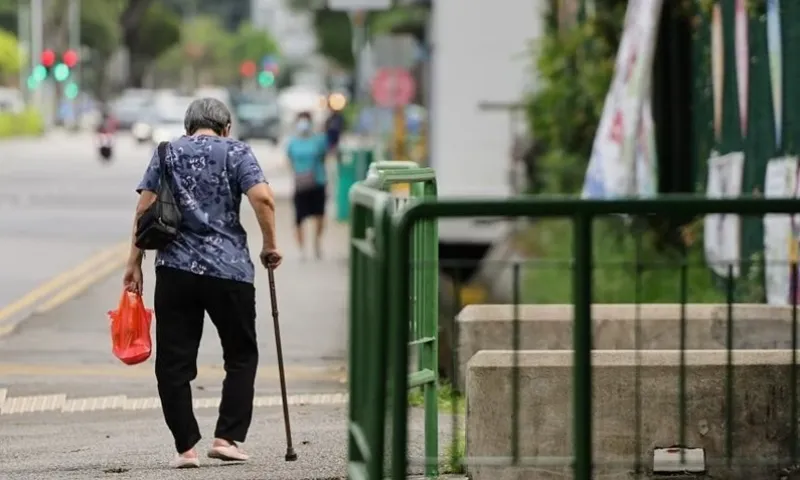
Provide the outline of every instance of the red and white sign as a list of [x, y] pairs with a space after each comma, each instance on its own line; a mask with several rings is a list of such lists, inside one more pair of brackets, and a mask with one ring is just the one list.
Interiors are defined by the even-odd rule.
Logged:
[[372, 95], [377, 105], [383, 107], [398, 107], [408, 105], [414, 98], [416, 87], [414, 79], [410, 73], [406, 70], [401, 68], [385, 68], [378, 70], [372, 82]]

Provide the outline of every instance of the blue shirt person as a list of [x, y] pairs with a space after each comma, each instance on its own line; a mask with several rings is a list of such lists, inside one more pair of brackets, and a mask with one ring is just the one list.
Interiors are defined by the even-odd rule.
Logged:
[[294, 175], [294, 185], [295, 235], [302, 258], [305, 254], [303, 223], [308, 218], [314, 218], [315, 227], [315, 241], [314, 246], [316, 257], [321, 259], [322, 253], [322, 236], [324, 229], [325, 206], [327, 199], [326, 189], [327, 179], [325, 159], [329, 146], [328, 137], [324, 134], [314, 132], [311, 114], [307, 112], [303, 112], [298, 115], [295, 126], [296, 134], [289, 141], [287, 147], [287, 156]]

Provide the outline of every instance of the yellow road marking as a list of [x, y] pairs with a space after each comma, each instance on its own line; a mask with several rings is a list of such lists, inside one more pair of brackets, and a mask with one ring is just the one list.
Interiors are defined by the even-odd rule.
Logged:
[[[0, 309], [0, 323], [32, 306], [61, 289], [73, 284], [77, 278], [85, 275], [109, 261], [117, 261], [123, 249], [128, 247], [127, 241], [102, 251], [69, 270], [55, 277], [32, 290], [14, 302]], [[10, 331], [14, 326], [0, 325], [0, 336]]]
[[[37, 376], [70, 377], [108, 377], [132, 379], [154, 377], [154, 367], [150, 362], [136, 366], [114, 365], [69, 365], [47, 364], [0, 364], [0, 376], [24, 376], [28, 377]], [[288, 378], [298, 380], [321, 380], [340, 381], [346, 378], [347, 373], [342, 366], [334, 367], [311, 367], [295, 365], [285, 365], [285, 373]], [[204, 365], [198, 367], [198, 378], [224, 378], [225, 372], [221, 365]], [[279, 378], [277, 365], [260, 365], [257, 378], [269, 380]]]
[[36, 310], [37, 313], [45, 313], [54, 309], [79, 295], [88, 289], [92, 285], [98, 282], [123, 266], [127, 260], [126, 255], [129, 249], [129, 244], [126, 243], [118, 246], [115, 253], [103, 263], [95, 264], [95, 268], [81, 276], [49, 299]]

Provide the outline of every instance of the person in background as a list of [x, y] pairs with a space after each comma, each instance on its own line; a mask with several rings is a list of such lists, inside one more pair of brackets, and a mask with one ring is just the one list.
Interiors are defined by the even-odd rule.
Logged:
[[329, 152], [330, 151], [338, 156], [338, 148], [341, 137], [346, 125], [345, 119], [341, 109], [335, 108], [329, 101], [328, 105], [330, 112], [325, 123], [325, 130], [327, 138]]
[[312, 116], [309, 112], [300, 112], [296, 118], [295, 127], [296, 132], [289, 140], [287, 147], [287, 154], [294, 176], [295, 234], [302, 258], [305, 258], [305, 237], [303, 227], [306, 219], [311, 218], [314, 223], [314, 248], [315, 256], [319, 259], [322, 255], [322, 248], [321, 244], [324, 227], [327, 176], [325, 165], [325, 158], [330, 146], [327, 135], [314, 132]]
[[117, 124], [116, 120], [110, 112], [107, 107], [103, 107], [101, 111], [101, 118], [99, 124], [97, 128], [97, 133], [102, 134], [112, 134], [116, 132], [117, 128]]
[[[247, 235], [240, 221], [241, 196], [247, 197], [257, 218], [263, 240], [260, 259], [263, 266], [275, 269], [282, 261], [276, 245], [274, 196], [249, 145], [230, 138], [231, 113], [223, 103], [211, 98], [202, 98], [191, 103], [184, 116], [185, 135], [169, 143], [164, 161], [166, 180], [174, 193], [183, 217], [176, 240], [156, 254], [154, 299], [156, 344], [155, 372], [164, 418], [173, 436], [177, 454], [171, 465], [176, 468], [195, 468], [200, 466], [196, 446], [202, 437], [194, 414], [190, 383], [197, 376], [197, 358], [206, 312], [216, 328], [221, 342], [225, 373], [214, 438], [206, 456], [223, 461], [246, 461], [248, 457], [237, 444], [245, 441], [253, 415], [254, 387], [259, 358], [257, 336], [254, 280], [255, 272], [248, 248]], [[155, 202], [162, 176], [159, 157], [156, 149], [137, 189], [140, 195], [136, 210], [136, 220]], [[141, 295], [143, 287], [142, 261], [144, 253], [132, 242], [129, 259], [123, 280], [126, 289]]]

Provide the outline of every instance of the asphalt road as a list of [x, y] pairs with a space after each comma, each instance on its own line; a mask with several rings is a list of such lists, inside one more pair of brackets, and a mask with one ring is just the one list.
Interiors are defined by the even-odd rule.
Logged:
[[[297, 462], [284, 462], [285, 444], [271, 313], [266, 273], [260, 270], [256, 280], [261, 362], [257, 382], [255, 420], [245, 447], [253, 457], [249, 464], [223, 467], [208, 459], [198, 471], [173, 472], [166, 467], [174, 451], [158, 405], [152, 360], [138, 366], [124, 366], [111, 355], [107, 311], [115, 307], [121, 291], [121, 266], [136, 196], [133, 191], [153, 150], [121, 137], [114, 162], [104, 166], [96, 158], [91, 136], [56, 133], [44, 139], [0, 142], [0, 304], [0, 480], [209, 478], [313, 480], [346, 477], [347, 388], [346, 381], [347, 341], [347, 226], [330, 221], [322, 260], [303, 261], [292, 240], [292, 212], [286, 198], [290, 191], [290, 178], [279, 151], [265, 144], [253, 146], [278, 199], [278, 236], [286, 259], [276, 275], [286, 372]], [[195, 407], [205, 438], [198, 447], [203, 451], [211, 439], [223, 373], [220, 347], [212, 324], [208, 322], [198, 358], [199, 374], [193, 385]], [[410, 429], [410, 453], [413, 458], [422, 457], [422, 411], [413, 411]], [[260, 248], [255, 219], [248, 205], [242, 208], [253, 254]], [[452, 440], [451, 419], [443, 414], [439, 427], [443, 454]], [[151, 258], [145, 260], [145, 302], [152, 305], [153, 274]], [[14, 330], [3, 330], [3, 315], [8, 319], [9, 305], [25, 304], [14, 313], [21, 321]], [[73, 272], [55, 283], [46, 281], [71, 267]], [[96, 259], [74, 270], [89, 255]], [[47, 290], [41, 298], [25, 292]], [[103, 254], [111, 244], [123, 247]], [[410, 472], [421, 473], [419, 465]]]
[[[169, 437], [160, 416], [151, 361], [135, 367], [124, 366], [110, 354], [107, 312], [115, 306], [120, 296], [121, 270], [115, 267], [104, 279], [28, 318], [0, 342], [0, 453], [14, 462], [0, 461], [0, 478], [103, 478], [112, 472], [135, 471], [126, 478], [160, 478], [161, 473], [144, 474], [149, 468], [160, 472], [172, 454]], [[108, 166], [98, 162], [90, 135], [55, 133], [44, 139], [0, 143], [0, 260], [0, 310], [58, 273], [81, 262], [84, 258], [128, 239], [136, 186], [152, 150], [125, 138], [118, 139], [116, 159]], [[340, 474], [344, 463], [344, 426], [346, 406], [346, 229], [333, 224], [325, 242], [325, 260], [303, 263], [291, 243], [291, 213], [286, 202], [279, 203], [279, 243], [288, 253], [277, 278], [287, 379], [299, 450], [311, 445], [325, 445], [333, 448], [313, 455]], [[282, 431], [273, 327], [265, 272], [260, 272], [257, 282], [261, 365], [257, 382], [257, 403], [260, 411], [249, 446], [260, 462], [239, 471], [248, 479], [246, 472], [260, 472], [280, 446]], [[211, 423], [223, 376], [220, 344], [209, 321], [201, 347], [198, 378], [194, 385], [196, 405], [206, 427]], [[279, 198], [288, 194], [289, 179], [277, 150], [266, 145], [253, 146]], [[152, 259], [145, 261], [146, 303], [152, 304]], [[245, 205], [243, 215], [248, 232], [259, 231], [251, 210]], [[259, 235], [250, 235], [253, 252], [259, 251]], [[81, 274], [87, 278], [103, 265], [99, 263]], [[291, 471], [305, 472], [309, 466], [298, 462]], [[324, 455], [332, 455], [337, 461], [324, 461]], [[307, 478], [289, 472], [287, 478]]]
[[[68, 269], [89, 256], [125, 238], [129, 233], [136, 196], [134, 190], [152, 153], [152, 147], [138, 144], [128, 137], [118, 138], [114, 161], [105, 165], [98, 160], [93, 136], [85, 133], [56, 132], [40, 139], [5, 140], [0, 143], [0, 268], [0, 307], [7, 305], [55, 275]], [[283, 158], [276, 149], [264, 143], [253, 146], [268, 176], [273, 177], [275, 190], [286, 193], [290, 187], [289, 178], [282, 172]]]

